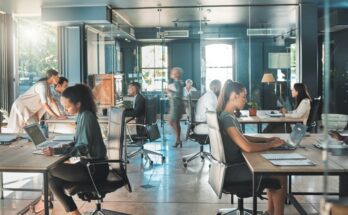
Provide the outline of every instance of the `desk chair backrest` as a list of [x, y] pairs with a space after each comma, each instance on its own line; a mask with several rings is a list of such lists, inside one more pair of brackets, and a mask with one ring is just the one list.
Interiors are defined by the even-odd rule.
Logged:
[[[108, 121], [109, 125], [108, 132], [108, 142], [107, 149], [108, 159], [111, 160], [122, 160], [123, 156], [124, 133], [124, 111], [125, 110], [113, 107], [110, 110], [110, 112]], [[110, 166], [114, 169], [118, 170], [118, 169], [122, 168], [119, 163], [111, 163]]]
[[319, 114], [319, 109], [321, 102], [321, 97], [317, 97], [319, 98], [314, 98], [311, 103], [311, 107], [309, 115], [307, 122], [307, 131], [312, 132], [316, 131], [318, 118]]
[[151, 125], [157, 122], [157, 98], [155, 97], [146, 97], [145, 100], [145, 124], [150, 125]]
[[219, 124], [216, 112], [208, 111], [206, 113], [208, 127], [211, 150], [212, 159], [211, 166], [209, 172], [209, 183], [216, 194], [221, 199], [224, 181], [226, 166], [227, 168], [226, 162], [224, 148], [220, 131]]
[[187, 110], [188, 121], [191, 122], [195, 122], [195, 108], [193, 104], [191, 95], [189, 93], [188, 97]]

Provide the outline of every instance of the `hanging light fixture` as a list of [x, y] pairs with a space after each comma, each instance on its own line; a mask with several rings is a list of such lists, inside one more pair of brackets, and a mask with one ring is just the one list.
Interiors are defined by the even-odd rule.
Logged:
[[197, 8], [199, 9], [199, 20], [200, 18], [199, 23], [199, 29], [198, 34], [203, 34], [202, 27], [202, 12], [203, 8], [201, 7]]
[[163, 38], [163, 34], [161, 34], [161, 13], [162, 9], [160, 8], [157, 9], [158, 13], [158, 28], [157, 26], [158, 30], [157, 36], [158, 35], [160, 36], [157, 38]]

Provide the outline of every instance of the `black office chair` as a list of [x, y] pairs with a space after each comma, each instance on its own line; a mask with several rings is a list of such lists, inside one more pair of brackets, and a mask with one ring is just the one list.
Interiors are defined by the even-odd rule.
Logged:
[[321, 102], [321, 96], [317, 97], [319, 98], [314, 98], [311, 103], [311, 107], [309, 116], [307, 122], [307, 131], [311, 133], [317, 133], [318, 128], [317, 124], [320, 113], [319, 115], [319, 109]]
[[153, 142], [161, 137], [157, 125], [157, 97], [146, 97], [145, 100], [145, 119], [143, 124], [135, 123], [127, 123], [137, 127], [137, 135], [130, 135], [131, 143], [127, 146], [134, 147], [141, 147], [137, 150], [132, 152], [127, 155], [128, 159], [132, 158], [139, 154], [140, 154], [142, 158], [145, 157], [145, 159], [149, 160], [151, 166], [153, 162], [149, 155], [151, 154], [154, 155], [161, 156], [162, 162], [166, 161], [165, 160], [165, 156], [161, 153], [149, 150], [144, 148], [144, 145], [148, 142]]
[[187, 107], [188, 126], [186, 134], [186, 140], [190, 139], [191, 140], [200, 144], [200, 150], [199, 152], [187, 155], [182, 158], [183, 163], [184, 167], [187, 167], [188, 163], [193, 160], [200, 157], [203, 161], [206, 157], [209, 160], [211, 160], [210, 156], [210, 152], [205, 152], [204, 149], [204, 145], [208, 145], [209, 143], [209, 136], [206, 134], [196, 134], [194, 131], [195, 126], [199, 125], [200, 124], [207, 124], [204, 122], [196, 122], [195, 119], [195, 108], [192, 101], [190, 94], [188, 97], [188, 109]]
[[[220, 209], [218, 210], [217, 214], [232, 214], [238, 212], [241, 214], [252, 214], [252, 210], [244, 208], [243, 203], [244, 198], [252, 197], [252, 181], [236, 182], [235, 183], [229, 182], [230, 183], [225, 182], [225, 173], [228, 171], [234, 171], [240, 164], [227, 164], [226, 162], [224, 148], [218, 122], [217, 113], [209, 111], [206, 113], [211, 147], [211, 153], [212, 159], [210, 168], [209, 173], [209, 183], [216, 194], [220, 198], [222, 197], [222, 193], [231, 194], [231, 202], [233, 205], [233, 195], [236, 195], [238, 198], [238, 208]], [[278, 180], [274, 179], [264, 179], [259, 182], [258, 189], [258, 195], [261, 199], [261, 194], [265, 188], [280, 189], [280, 184]]]
[[[123, 159], [124, 130], [124, 109], [110, 108], [109, 121], [108, 139], [107, 148], [108, 160], [100, 161], [89, 161], [86, 165], [90, 174], [91, 178], [91, 183], [70, 183], [66, 185], [65, 190], [68, 194], [72, 196], [77, 194], [80, 199], [84, 201], [89, 201], [96, 200], [96, 209], [91, 215], [95, 215], [124, 214], [125, 213], [121, 213], [103, 209], [101, 209], [101, 203], [106, 194], [113, 192], [121, 187], [126, 186], [129, 192], [132, 192], [131, 186], [127, 176], [126, 165]], [[94, 180], [90, 172], [90, 166], [96, 166], [96, 167], [100, 164], [104, 164], [108, 162], [110, 169], [109, 174], [105, 181], [94, 181]]]

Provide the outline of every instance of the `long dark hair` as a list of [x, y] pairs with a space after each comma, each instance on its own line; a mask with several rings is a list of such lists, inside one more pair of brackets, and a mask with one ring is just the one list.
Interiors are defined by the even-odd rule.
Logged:
[[71, 102], [76, 105], [79, 101], [81, 105], [80, 109], [80, 112], [86, 111], [90, 111], [91, 112], [96, 116], [97, 109], [91, 89], [87, 86], [82, 84], [76, 84], [76, 85], [66, 88], [62, 94], [62, 96], [70, 100], [70, 102]]
[[297, 97], [295, 99], [295, 107], [297, 108], [302, 100], [307, 98], [307, 99], [311, 100], [311, 98], [308, 92], [307, 87], [305, 84], [301, 83], [295, 83], [294, 86], [294, 88], [298, 93]]
[[235, 94], [239, 94], [242, 92], [246, 89], [241, 83], [232, 81], [233, 80], [229, 79], [224, 83], [224, 85], [220, 93], [218, 98], [217, 107], [216, 111], [219, 113], [223, 111], [230, 97], [230, 94], [233, 92], [237, 93]]
[[38, 80], [38, 82], [42, 81], [46, 81], [53, 76], [57, 76], [59, 74], [56, 70], [52, 69], [50, 69], [46, 71], [46, 77], [44, 77]]

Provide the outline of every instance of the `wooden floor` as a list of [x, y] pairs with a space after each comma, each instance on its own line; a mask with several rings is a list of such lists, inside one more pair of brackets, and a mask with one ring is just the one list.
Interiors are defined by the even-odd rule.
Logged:
[[[222, 199], [218, 199], [208, 183], [208, 161], [202, 161], [198, 159], [190, 163], [187, 168], [183, 168], [182, 156], [199, 151], [199, 144], [192, 142], [184, 142], [183, 148], [172, 148], [173, 138], [171, 129], [166, 125], [164, 129], [164, 140], [155, 143], [147, 144], [146, 148], [162, 152], [166, 157], [166, 161], [163, 165], [160, 158], [153, 157], [155, 164], [151, 168], [147, 162], [141, 160], [139, 156], [132, 159], [128, 167], [128, 174], [133, 190], [131, 194], [123, 188], [113, 193], [109, 194], [102, 205], [104, 208], [130, 214], [148, 215], [163, 214], [167, 215], [176, 214], [216, 214], [217, 208], [236, 207], [236, 205], [230, 205], [230, 195], [223, 195]], [[1, 200], [0, 209], [0, 214], [8, 215], [15, 214], [32, 200], [38, 197], [41, 194], [37, 192], [15, 192], [5, 191], [5, 200]], [[4, 176], [6, 186], [16, 187], [39, 188], [42, 182], [41, 175], [37, 174], [21, 174], [5, 173]], [[293, 191], [318, 191], [322, 190], [322, 177], [293, 177]], [[298, 196], [298, 200], [302, 203], [306, 211], [310, 214], [318, 214], [320, 196]], [[81, 212], [91, 211], [95, 207], [94, 203], [86, 203], [76, 199], [77, 204]], [[54, 202], [53, 214], [66, 214], [59, 202]], [[329, 177], [331, 192], [337, 191], [337, 187], [338, 181], [337, 177]], [[299, 214], [292, 205], [286, 205], [285, 214]], [[261, 210], [266, 210], [266, 201], [258, 200], [259, 204], [258, 208]], [[247, 127], [247, 132], [255, 133], [257, 127]], [[245, 207], [251, 207], [251, 199], [245, 199]], [[186, 128], [183, 122], [183, 135]]]

